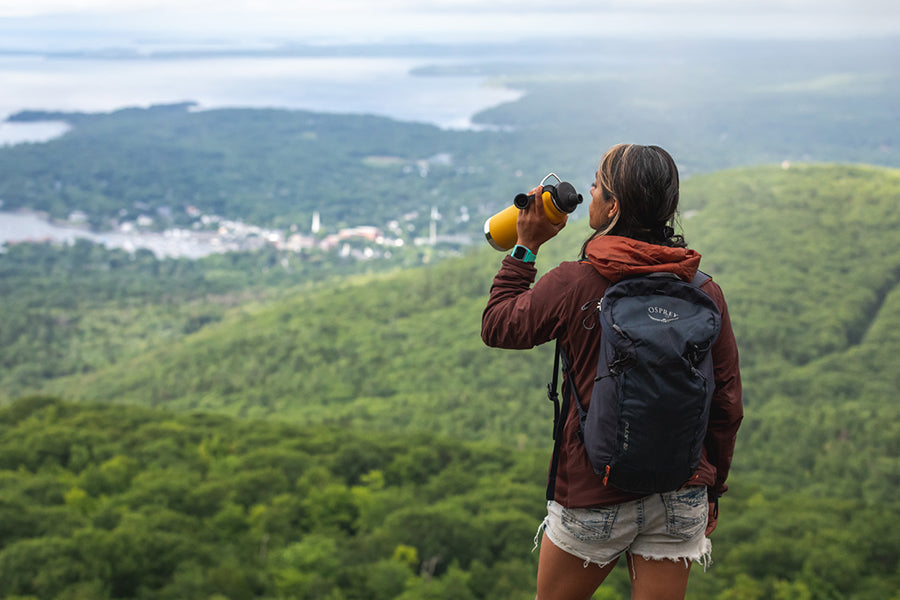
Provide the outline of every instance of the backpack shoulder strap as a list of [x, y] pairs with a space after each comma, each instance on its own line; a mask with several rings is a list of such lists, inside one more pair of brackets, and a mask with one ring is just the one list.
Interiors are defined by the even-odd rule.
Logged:
[[695, 274], [690, 283], [695, 287], [699, 288], [709, 280], [713, 278], [711, 276], [699, 270]]

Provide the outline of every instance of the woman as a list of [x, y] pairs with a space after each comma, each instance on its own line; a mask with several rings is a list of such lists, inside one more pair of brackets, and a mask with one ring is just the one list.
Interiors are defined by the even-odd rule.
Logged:
[[[548, 514], [539, 531], [543, 528], [537, 579], [537, 600], [588, 600], [624, 553], [628, 561], [633, 599], [684, 599], [692, 560], [707, 564], [712, 547], [707, 537], [716, 526], [718, 498], [724, 493], [742, 410], [737, 348], [722, 290], [710, 279], [700, 287], [718, 304], [722, 317], [721, 331], [713, 347], [715, 387], [701, 462], [689, 485], [674, 491], [642, 497], [607, 486], [591, 467], [579, 436], [578, 409], [571, 403], [565, 419], [548, 490]], [[673, 229], [679, 197], [678, 170], [671, 156], [660, 147], [620, 144], [610, 149], [602, 159], [590, 192], [589, 223], [594, 233], [583, 243], [581, 261], [565, 262], [547, 273], [532, 287], [536, 273], [534, 261], [542, 244], [557, 234], [565, 224], [549, 223], [538, 201], [520, 211], [517, 223], [518, 245], [505, 259], [494, 280], [482, 324], [482, 337], [489, 346], [524, 350], [557, 338], [570, 362], [569, 375], [585, 408], [591, 397], [599, 350], [597, 324], [586, 318], [585, 306], [594, 306], [609, 285], [626, 277], [658, 271], [671, 272], [690, 282], [697, 271], [701, 259]], [[531, 190], [540, 199], [541, 187]]]

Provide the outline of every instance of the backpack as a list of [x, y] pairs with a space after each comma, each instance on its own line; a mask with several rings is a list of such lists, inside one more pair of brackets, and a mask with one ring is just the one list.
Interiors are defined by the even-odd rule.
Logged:
[[[658, 273], [625, 279], [609, 286], [597, 307], [601, 324], [599, 360], [589, 408], [585, 410], [578, 399], [568, 373], [568, 362], [558, 342], [550, 398], [558, 405], [555, 392], [559, 359], [569, 382], [568, 393], [576, 402], [581, 422], [580, 434], [593, 469], [604, 478], [602, 482], [628, 492], [644, 494], [676, 490], [686, 483], [699, 465], [706, 431], [712, 395], [715, 388], [711, 350], [721, 328], [721, 314], [715, 302], [699, 287], [711, 277], [700, 272], [689, 283], [670, 273]], [[557, 409], [555, 428], [562, 426]]]

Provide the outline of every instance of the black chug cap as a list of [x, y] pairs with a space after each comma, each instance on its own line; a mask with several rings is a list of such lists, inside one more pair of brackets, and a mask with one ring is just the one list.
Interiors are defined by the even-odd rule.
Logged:
[[555, 203], [558, 209], [567, 213], [572, 213], [583, 201], [583, 197], [574, 188], [571, 183], [562, 180], [556, 188]]

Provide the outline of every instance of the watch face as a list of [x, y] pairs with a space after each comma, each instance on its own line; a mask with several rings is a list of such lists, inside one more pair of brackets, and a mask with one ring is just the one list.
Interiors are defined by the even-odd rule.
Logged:
[[529, 249], [525, 247], [520, 245], [516, 245], [513, 250], [512, 256], [517, 259], [521, 260], [524, 262], [534, 262], [534, 256]]

